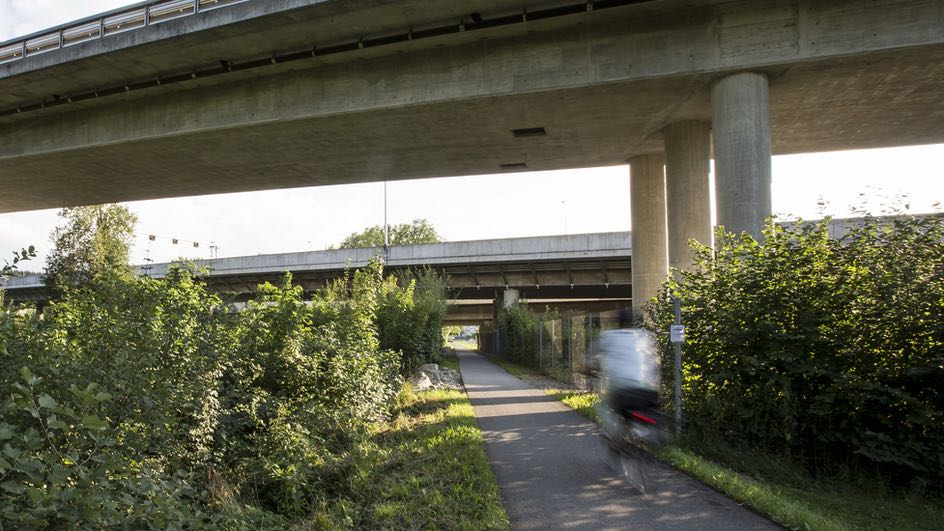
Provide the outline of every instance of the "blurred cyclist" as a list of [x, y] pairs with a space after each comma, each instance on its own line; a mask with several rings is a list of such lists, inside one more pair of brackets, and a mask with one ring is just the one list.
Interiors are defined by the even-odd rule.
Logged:
[[629, 421], [650, 418], [647, 413], [658, 410], [658, 393], [660, 382], [659, 367], [655, 342], [650, 333], [643, 329], [630, 328], [632, 324], [632, 313], [628, 310], [622, 310], [619, 315], [619, 329], [602, 332], [600, 343], [599, 364], [604, 392], [598, 411], [603, 431], [611, 441], [621, 439]]

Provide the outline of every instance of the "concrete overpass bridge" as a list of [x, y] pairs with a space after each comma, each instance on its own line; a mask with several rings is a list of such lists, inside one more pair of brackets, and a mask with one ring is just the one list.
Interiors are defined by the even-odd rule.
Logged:
[[[496, 301], [503, 303], [523, 298], [539, 313], [549, 306], [563, 310], [600, 311], [616, 309], [630, 305], [631, 253], [629, 232], [503, 239], [400, 246], [389, 247], [385, 265], [388, 272], [429, 267], [449, 277], [450, 305], [447, 322], [472, 324], [492, 320]], [[347, 267], [363, 267], [372, 259], [383, 255], [383, 248], [364, 248], [249, 256], [196, 261], [197, 265], [209, 269], [206, 281], [210, 291], [234, 295], [241, 302], [253, 297], [258, 285], [265, 282], [278, 282], [286, 271], [292, 272], [294, 283], [303, 287], [309, 294], [342, 275]], [[9, 300], [45, 302], [49, 295], [39, 275], [8, 278], [5, 287]], [[158, 278], [164, 277], [172, 264], [163, 263], [139, 268], [139, 273]]]
[[759, 237], [760, 222], [770, 211], [770, 155], [778, 154], [944, 142], [944, 0], [693, 0], [279, 0], [154, 0], [0, 44], [0, 212], [104, 202], [325, 184], [598, 166], [630, 162], [634, 301], [651, 297], [670, 265], [685, 267], [689, 238], [711, 243], [709, 159], [715, 160], [718, 223]]

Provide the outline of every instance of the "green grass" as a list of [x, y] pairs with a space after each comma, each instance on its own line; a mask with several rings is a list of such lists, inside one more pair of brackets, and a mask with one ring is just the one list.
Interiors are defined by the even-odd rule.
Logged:
[[439, 364], [442, 368], [443, 367], [458, 371], [459, 369], [459, 361], [456, 354], [453, 350], [450, 354], [444, 354], [441, 361]]
[[583, 391], [559, 389], [554, 389], [550, 390], [545, 390], [545, 393], [555, 398], [575, 410], [582, 415], [596, 422], [597, 418], [596, 412], [594, 408], [598, 401], [598, 395]]
[[453, 340], [448, 341], [447, 346], [455, 349], [464, 350], [477, 350], [478, 346], [476, 341], [469, 340], [451, 339]]
[[519, 378], [523, 378], [537, 374], [536, 372], [528, 368], [496, 356], [486, 356], [489, 360], [498, 365], [507, 372], [512, 375]]
[[476, 424], [473, 409], [464, 392], [452, 390], [414, 392], [407, 385], [400, 396], [398, 413], [375, 435], [371, 450], [372, 458], [365, 477], [359, 482], [367, 491], [364, 495], [364, 507], [354, 527], [373, 529], [508, 529], [509, 525], [500, 497], [498, 487], [486, 457], [482, 436]]
[[[656, 454], [660, 459], [681, 470], [791, 529], [837, 531], [857, 529], [891, 530], [896, 529], [923, 530], [941, 529], [944, 521], [944, 502], [926, 500], [919, 497], [890, 492], [876, 483], [815, 479], [794, 464], [749, 448], [733, 448], [720, 441], [707, 442], [705, 438], [686, 437], [677, 445], [661, 449]], [[597, 421], [594, 407], [598, 398], [595, 394], [579, 390], [551, 389], [544, 391], [593, 421]], [[534, 371], [506, 360], [490, 358], [509, 373], [519, 378], [535, 375]]]

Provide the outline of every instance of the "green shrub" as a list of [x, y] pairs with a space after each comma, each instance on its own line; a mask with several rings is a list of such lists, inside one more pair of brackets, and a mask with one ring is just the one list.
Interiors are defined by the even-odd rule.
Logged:
[[219, 419], [219, 381], [225, 366], [234, 356], [234, 320], [226, 312], [219, 298], [206, 292], [190, 271], [174, 270], [163, 280], [126, 276], [100, 276], [94, 283], [82, 288], [66, 288], [64, 299], [50, 305], [44, 316], [41, 336], [34, 348], [33, 370], [47, 381], [94, 382], [121, 399], [109, 403], [108, 416], [116, 421], [116, 435], [127, 449], [133, 448], [139, 459], [158, 461], [170, 470], [189, 469], [208, 464], [213, 458], [213, 439]]
[[[667, 284], [665, 289], [681, 298], [688, 337], [683, 353], [685, 413], [694, 422], [724, 431], [731, 436], [798, 458], [815, 470], [827, 471], [846, 465], [870, 468], [904, 482], [915, 478], [940, 485], [944, 477], [944, 386], [944, 267], [944, 221], [939, 217], [901, 217], [885, 223], [871, 218], [838, 241], [828, 237], [828, 221], [785, 228], [770, 222], [764, 232], [764, 243], [718, 231], [715, 250], [696, 245], [697, 260], [693, 269]], [[649, 307], [655, 330], [664, 339], [673, 315], [664, 293]]]
[[258, 498], [262, 506], [280, 514], [298, 517], [309, 511], [316, 500], [336, 495], [348, 470], [349, 453], [354, 450], [368, 425], [387, 411], [399, 389], [399, 359], [395, 353], [380, 351], [374, 322], [380, 285], [379, 266], [372, 266], [336, 283], [317, 296], [310, 307], [301, 298], [301, 288], [292, 286], [289, 274], [280, 286], [263, 285], [241, 316], [238, 362], [228, 376], [224, 438], [227, 442], [227, 458], [242, 480], [236, 487]]
[[532, 366], [537, 365], [535, 339], [536, 327], [540, 325], [539, 318], [523, 304], [515, 304], [502, 309], [499, 318], [499, 325], [501, 332], [501, 351], [502, 356], [514, 362]]
[[379, 264], [354, 272], [318, 293], [309, 305], [288, 274], [280, 286], [260, 285], [257, 299], [239, 312], [208, 292], [192, 270], [180, 269], [159, 280], [103, 273], [81, 286], [65, 286], [62, 299], [50, 305], [43, 316], [0, 304], [0, 398], [5, 399], [0, 434], [3, 456], [0, 466], [0, 515], [15, 527], [235, 528], [286, 527], [318, 508], [350, 496], [358, 452], [372, 424], [387, 415], [401, 386], [399, 353], [382, 349], [377, 330], [383, 290]]
[[204, 503], [186, 473], [169, 476], [127, 459], [117, 447], [113, 427], [106, 417], [113, 397], [92, 384], [82, 388], [72, 384], [61, 403], [42, 390], [42, 380], [25, 367], [20, 371], [22, 383], [13, 383], [14, 392], [1, 406], [4, 420], [0, 425], [2, 452], [0, 459], [0, 517], [15, 528], [116, 527], [120, 526], [169, 528], [202, 527], [209, 524], [203, 509]]
[[447, 309], [447, 281], [432, 270], [425, 269], [413, 274], [409, 274], [399, 278], [390, 275], [381, 285], [381, 292], [377, 314], [380, 345], [383, 350], [398, 351], [402, 353], [402, 373], [407, 374], [421, 364], [440, 361], [441, 350], [444, 344], [442, 333], [442, 325]]

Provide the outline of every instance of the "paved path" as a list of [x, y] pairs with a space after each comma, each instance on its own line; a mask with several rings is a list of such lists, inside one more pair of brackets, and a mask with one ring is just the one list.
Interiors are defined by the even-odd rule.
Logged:
[[490, 462], [500, 486], [507, 513], [514, 529], [677, 529], [736, 530], [779, 529], [775, 524], [678, 471], [662, 464], [651, 478], [650, 493], [643, 497], [622, 479], [608, 463], [608, 451], [594, 424], [558, 401], [531, 387], [476, 353], [460, 350], [460, 370], [480, 427], [483, 433]]

